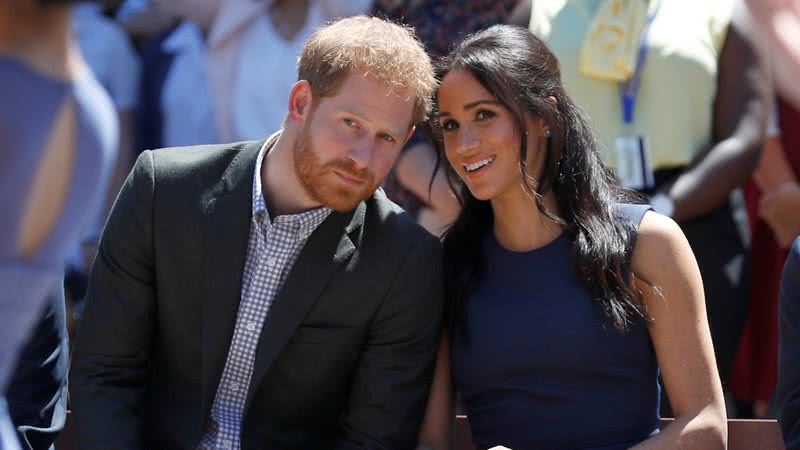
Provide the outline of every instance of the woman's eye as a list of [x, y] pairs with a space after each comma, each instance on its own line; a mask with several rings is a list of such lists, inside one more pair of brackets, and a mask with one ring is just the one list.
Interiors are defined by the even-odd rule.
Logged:
[[458, 128], [458, 126], [456, 122], [452, 120], [448, 120], [441, 124], [441, 128], [446, 131], [454, 130], [454, 129]]
[[342, 121], [347, 125], [351, 127], [357, 126], [354, 120], [347, 118]]
[[476, 117], [477, 120], [482, 120], [491, 118], [495, 116], [495, 113], [491, 111], [487, 110], [481, 110], [477, 112]]

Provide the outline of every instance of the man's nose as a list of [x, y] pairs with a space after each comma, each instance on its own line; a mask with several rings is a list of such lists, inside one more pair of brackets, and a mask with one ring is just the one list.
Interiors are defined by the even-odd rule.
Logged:
[[368, 167], [375, 145], [374, 140], [367, 138], [360, 139], [354, 144], [349, 153], [349, 158], [354, 164], [357, 169], [363, 169]]

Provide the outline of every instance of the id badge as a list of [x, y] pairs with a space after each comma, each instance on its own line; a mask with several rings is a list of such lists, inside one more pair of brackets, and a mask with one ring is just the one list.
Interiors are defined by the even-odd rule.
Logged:
[[616, 150], [616, 175], [618, 180], [621, 185], [627, 188], [640, 191], [653, 188], [655, 186], [652, 161], [649, 148], [649, 141], [646, 136], [621, 136], [616, 138], [615, 144]]

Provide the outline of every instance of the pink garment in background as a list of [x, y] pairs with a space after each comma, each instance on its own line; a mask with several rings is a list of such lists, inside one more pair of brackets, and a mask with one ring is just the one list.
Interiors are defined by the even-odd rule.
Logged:
[[768, 43], [772, 56], [774, 76], [778, 91], [796, 107], [800, 107], [800, 86], [797, 82], [800, 77], [800, 26], [800, 0], [746, 0], [753, 17]]
[[[267, 2], [255, 2], [251, 0], [228, 0], [221, 2], [220, 9], [211, 27], [207, 42], [208, 76], [212, 95], [219, 140], [224, 143], [238, 140], [234, 137], [232, 119], [232, 105], [231, 100], [238, 69], [237, 64], [243, 37], [249, 28], [261, 16], [267, 14]], [[265, 130], [273, 129], [277, 124], [265, 124]]]

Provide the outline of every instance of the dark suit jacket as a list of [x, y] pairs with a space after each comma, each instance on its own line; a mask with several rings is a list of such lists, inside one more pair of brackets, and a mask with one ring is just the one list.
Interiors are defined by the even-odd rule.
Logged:
[[11, 419], [17, 430], [22, 448], [29, 450], [44, 450], [50, 448], [63, 428], [66, 420], [66, 399], [67, 371], [69, 349], [63, 283], [58, 283], [48, 296], [40, 321], [34, 329], [21, 351], [11, 380], [7, 389], [6, 398]]
[[[190, 449], [199, 445], [229, 349], [238, 306], [250, 224], [253, 174], [261, 141], [237, 144], [144, 151], [122, 189], [105, 228], [90, 279], [83, 324], [79, 331], [71, 371], [71, 397], [78, 443], [80, 449]], [[413, 448], [425, 407], [440, 333], [442, 293], [441, 245], [379, 191], [348, 214], [333, 212], [308, 240], [270, 310], [259, 341], [241, 432], [242, 449]]]
[[785, 265], [781, 280], [779, 304], [779, 356], [778, 379], [775, 395], [776, 403], [779, 409], [779, 420], [787, 450], [800, 450], [800, 237], [794, 242]]

